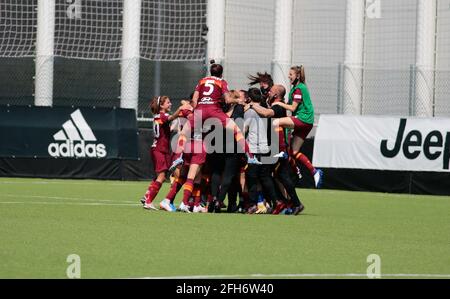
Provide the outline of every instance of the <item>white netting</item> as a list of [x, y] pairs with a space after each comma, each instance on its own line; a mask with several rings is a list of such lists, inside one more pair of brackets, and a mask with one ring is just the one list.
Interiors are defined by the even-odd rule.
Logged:
[[[428, 102], [417, 99], [432, 98], [434, 116], [450, 116], [450, 0], [437, 0], [436, 45], [436, 70], [421, 69], [416, 66], [417, 45], [423, 45], [417, 36], [418, 0], [365, 0], [366, 7], [376, 3], [380, 5], [379, 18], [371, 16], [366, 10], [364, 28], [364, 55], [361, 105], [363, 114], [381, 114], [414, 115]], [[117, 99], [119, 86], [122, 39], [124, 0], [56, 0], [54, 56], [74, 59], [91, 60], [72, 64], [68, 59], [55, 59], [55, 90], [70, 90], [58, 81], [65, 81], [72, 86], [83, 81], [95, 82], [94, 77], [115, 81], [104, 88], [115, 93], [104, 93], [105, 97]], [[146, 99], [156, 92], [172, 93], [175, 87], [166, 82], [174, 80], [177, 86], [183, 85], [166, 73], [180, 71], [179, 61], [186, 61], [181, 70], [184, 77], [191, 76], [185, 85], [198, 79], [199, 65], [205, 58], [206, 46], [205, 39], [207, 0], [142, 0], [141, 12], [140, 57], [146, 60], [140, 62], [140, 97]], [[306, 69], [307, 80], [317, 113], [339, 113], [343, 112], [345, 83], [344, 75], [346, 8], [347, 0], [294, 0], [292, 64], [303, 64]], [[274, 50], [274, 33], [276, 0], [226, 0], [224, 76], [234, 89], [248, 88], [248, 75], [261, 71], [271, 72]], [[34, 57], [37, 26], [37, 10], [38, 0], [0, 0], [0, 56], [3, 60], [3, 69], [14, 69], [11, 58]], [[4, 74], [3, 94], [15, 94], [10, 90], [16, 77], [11, 73], [11, 80]], [[27, 80], [32, 81], [33, 66], [27, 67], [20, 65], [16, 70], [27, 69]], [[418, 78], [425, 75], [433, 79], [430, 85], [419, 84]], [[75, 93], [88, 88], [80, 83], [80, 87], [66, 98], [81, 98]], [[191, 88], [185, 87], [176, 94], [183, 94]], [[69, 71], [76, 79], [67, 80]], [[91, 96], [99, 98], [100, 91]], [[91, 67], [98, 62], [105, 65]], [[103, 73], [113, 74], [107, 79]]]
[[409, 66], [415, 63], [416, 46], [417, 0], [396, 0], [392, 1], [380, 1], [381, 14], [379, 18], [371, 18], [366, 15], [365, 22], [365, 39], [364, 43], [365, 49], [364, 53], [365, 65], [372, 68], [373, 67], [391, 69], [405, 69], [409, 70]]
[[148, 60], [169, 61], [203, 61], [205, 58], [205, 51], [206, 43], [202, 36], [206, 27], [206, 0], [173, 0], [169, 1], [157, 0], [145, 0], [142, 2], [141, 31], [141, 57]]
[[271, 64], [273, 57], [273, 39], [275, 19], [275, 0], [250, 0], [246, 1], [228, 0], [226, 4], [225, 52], [224, 76], [232, 89], [248, 89], [249, 80], [246, 78], [250, 74], [254, 75], [257, 72], [271, 72]]
[[[70, 58], [76, 58], [98, 60], [120, 60], [121, 54], [123, 11], [123, 0], [57, 0], [56, 4], [55, 37], [55, 55]], [[202, 36], [204, 32], [206, 23], [206, 0], [191, 0], [187, 1], [179, 0], [164, 1], [160, 0], [142, 0], [141, 13], [141, 58], [150, 60], [171, 61], [202, 61], [205, 56], [205, 42]]]
[[316, 112], [319, 113], [337, 113], [340, 107], [339, 106], [342, 78], [342, 66], [344, 54], [346, 11], [346, 0], [323, 0], [321, 1], [294, 1], [293, 44], [293, 52], [292, 57], [293, 65], [304, 65], [307, 81]]
[[394, 1], [380, 1], [381, 13], [380, 18], [369, 18], [366, 14], [365, 23], [364, 60], [364, 73], [362, 109], [362, 114], [376, 114], [409, 115], [414, 104], [414, 86], [412, 86], [414, 73], [410, 68], [415, 64], [416, 46], [417, 0], [396, 0]]
[[450, 116], [450, 0], [438, 0], [437, 27], [437, 42], [436, 65], [436, 74], [435, 81], [436, 79], [435, 96], [435, 116]]
[[101, 60], [118, 60], [121, 56], [122, 28], [122, 20], [123, 0], [56, 0], [55, 27], [55, 55], [70, 58]]
[[36, 35], [37, 15], [37, 0], [0, 0], [0, 57], [30, 57], [34, 56]]

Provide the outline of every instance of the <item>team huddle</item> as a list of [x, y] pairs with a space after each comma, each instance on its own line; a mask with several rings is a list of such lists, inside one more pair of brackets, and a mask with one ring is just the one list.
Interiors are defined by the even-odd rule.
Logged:
[[[160, 209], [170, 212], [180, 211], [188, 213], [219, 213], [224, 209], [230, 213], [299, 215], [305, 208], [295, 190], [296, 181], [301, 175], [300, 164], [308, 170], [314, 179], [316, 189], [321, 187], [324, 172], [315, 168], [310, 161], [300, 150], [314, 123], [314, 110], [305, 81], [305, 74], [303, 66], [293, 66], [289, 72], [289, 79], [292, 87], [286, 100], [286, 89], [281, 85], [274, 83], [269, 73], [259, 73], [255, 76], [249, 76], [251, 86], [259, 84], [260, 88], [253, 87], [248, 90], [229, 90], [227, 83], [222, 77], [224, 67], [211, 61], [210, 76], [200, 79], [190, 100], [182, 100], [180, 105], [174, 113], [170, 113], [172, 104], [168, 96], [154, 97], [149, 105], [154, 116], [154, 141], [150, 151], [156, 175], [141, 201], [145, 209], [158, 210], [154, 203], [167, 174], [171, 174], [171, 187], [159, 205]], [[174, 200], [177, 194], [183, 187], [183, 198], [178, 208], [174, 207]], [[176, 133], [176, 142], [171, 142], [172, 131]], [[227, 205], [223, 202], [228, 199]]]

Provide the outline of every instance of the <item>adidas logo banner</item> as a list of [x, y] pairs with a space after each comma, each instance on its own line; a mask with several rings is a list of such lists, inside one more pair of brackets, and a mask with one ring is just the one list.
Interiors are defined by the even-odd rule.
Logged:
[[52, 143], [48, 146], [48, 153], [53, 157], [66, 157], [87, 158], [85, 157], [94, 158], [106, 158], [107, 153], [105, 144], [97, 143], [97, 139], [79, 109], [70, 115], [71, 118], [62, 125], [62, 129], [52, 136], [56, 142]]
[[129, 109], [94, 108], [72, 108], [58, 107], [54, 108], [46, 107], [21, 107], [17, 106], [5, 107], [1, 106], [0, 111], [0, 157], [42, 157], [88, 159], [138, 159], [137, 126], [135, 112]]

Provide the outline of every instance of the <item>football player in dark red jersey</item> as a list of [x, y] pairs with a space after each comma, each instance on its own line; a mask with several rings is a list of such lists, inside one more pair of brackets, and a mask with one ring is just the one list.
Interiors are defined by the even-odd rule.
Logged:
[[[182, 203], [180, 205], [180, 210], [189, 213], [191, 210], [189, 200], [193, 195], [194, 201], [192, 211], [196, 213], [199, 212], [206, 212], [206, 209], [200, 205], [201, 201], [200, 186], [201, 178], [201, 169], [206, 159], [206, 152], [203, 146], [202, 138], [194, 135], [194, 139], [189, 144], [190, 148], [184, 156], [185, 162], [181, 167], [177, 167], [176, 172], [174, 170], [175, 178], [167, 195], [160, 205], [161, 208], [170, 212], [174, 212], [176, 209], [173, 204], [176, 195], [180, 190], [183, 185], [184, 187]], [[179, 115], [181, 122], [182, 122], [192, 116], [192, 106], [187, 102], [182, 101], [182, 106], [180, 110]]]
[[231, 103], [228, 87], [228, 83], [222, 78], [223, 70], [222, 65], [216, 63], [212, 60], [210, 70], [211, 76], [206, 77], [201, 79], [196, 87], [191, 104], [194, 108], [194, 116], [189, 118], [189, 123], [184, 126], [179, 138], [176, 151], [178, 158], [173, 161], [170, 171], [172, 171], [179, 165], [183, 163], [182, 155], [187, 138], [190, 134], [191, 129], [200, 131], [204, 121], [211, 118], [217, 119], [221, 123], [222, 127], [233, 131], [234, 136], [238, 145], [248, 156], [248, 164], [261, 164], [249, 151], [248, 146], [242, 133], [238, 126], [224, 113], [220, 104], [224, 98], [226, 103]]
[[[163, 201], [161, 202], [160, 207], [165, 210], [169, 212], [175, 212], [176, 208], [174, 205], [174, 201], [177, 194], [186, 181], [187, 175], [189, 168], [189, 164], [185, 164], [180, 167], [177, 167], [172, 173], [174, 178], [172, 182], [168, 193]], [[188, 100], [182, 100], [181, 103], [184, 108], [180, 111], [179, 115], [178, 122], [174, 128], [179, 134], [182, 129], [183, 123], [187, 122], [187, 118], [193, 113], [193, 108]], [[175, 153], [172, 154], [175, 156]]]
[[185, 107], [181, 106], [178, 108], [176, 112], [171, 115], [169, 114], [172, 104], [168, 96], [159, 96], [153, 98], [150, 104], [151, 111], [154, 115], [153, 127], [154, 137], [154, 141], [151, 147], [150, 153], [153, 161], [154, 169], [156, 176], [148, 188], [147, 192], [146, 192], [142, 201], [145, 209], [154, 210], [158, 209], [153, 204], [154, 199], [158, 193], [166, 177], [166, 172], [169, 168], [171, 162], [170, 145], [170, 122], [179, 117], [180, 113]]

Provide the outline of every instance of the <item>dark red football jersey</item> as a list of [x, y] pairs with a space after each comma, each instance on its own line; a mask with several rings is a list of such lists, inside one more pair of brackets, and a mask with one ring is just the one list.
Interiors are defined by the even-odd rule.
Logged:
[[154, 117], [153, 125], [154, 137], [154, 141], [152, 147], [163, 153], [169, 153], [170, 145], [170, 123], [168, 118], [170, 114], [164, 113], [160, 113]]
[[199, 96], [198, 105], [204, 105], [206, 104], [211, 105], [219, 105], [219, 103], [222, 99], [224, 94], [228, 92], [228, 83], [224, 79], [216, 77], [210, 76], [211, 77], [206, 77], [200, 80], [195, 90], [199, 92]]

